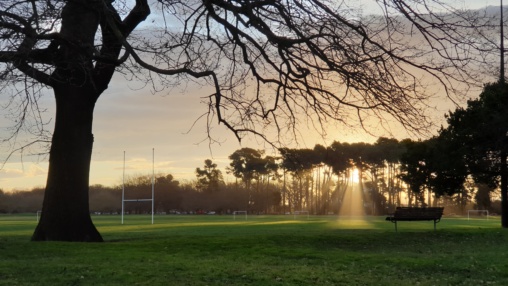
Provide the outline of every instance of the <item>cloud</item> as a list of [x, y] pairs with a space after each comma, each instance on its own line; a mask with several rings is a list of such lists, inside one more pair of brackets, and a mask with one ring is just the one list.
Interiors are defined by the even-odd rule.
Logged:
[[[43, 167], [35, 164], [29, 163], [28, 168], [9, 168], [8, 166], [13, 164], [7, 164], [4, 168], [0, 170], [0, 176], [2, 179], [15, 178], [29, 178], [38, 176], [45, 175], [47, 174], [47, 170]], [[16, 165], [21, 165], [19, 164], [14, 164]]]
[[18, 178], [23, 176], [23, 171], [18, 169], [11, 169], [5, 168], [1, 170], [0, 171], [0, 177], [3, 179], [14, 178]]
[[7, 163], [4, 168], [0, 170], [0, 189], [7, 191], [17, 189], [23, 189], [27, 190], [37, 186], [43, 186], [45, 183], [47, 175], [47, 163], [42, 164], [26, 163]]

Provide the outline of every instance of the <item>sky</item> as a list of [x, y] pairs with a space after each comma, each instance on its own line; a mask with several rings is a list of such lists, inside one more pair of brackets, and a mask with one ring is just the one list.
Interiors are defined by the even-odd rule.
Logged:
[[[124, 172], [127, 177], [155, 173], [171, 173], [177, 180], [188, 181], [195, 178], [194, 171], [197, 167], [203, 167], [205, 159], [211, 159], [224, 172], [229, 163], [228, 156], [238, 149], [245, 147], [267, 150], [267, 154], [273, 154], [272, 148], [254, 137], [245, 138], [240, 145], [233, 134], [221, 126], [214, 126], [212, 133], [219, 143], [210, 144], [207, 139], [206, 122], [198, 119], [207, 110], [207, 106], [201, 103], [201, 97], [209, 93], [193, 86], [183, 90], [177, 88], [162, 94], [153, 94], [149, 88], [142, 88], [139, 83], [129, 81], [117, 74], [109, 88], [100, 98], [96, 106], [93, 131], [95, 140], [92, 158], [90, 184], [100, 184], [108, 186], [121, 185]], [[34, 187], [44, 187], [47, 174], [47, 156], [32, 156], [16, 153], [4, 165], [0, 172], [0, 188], [5, 191], [28, 190]], [[342, 129], [330, 126], [327, 137], [323, 138], [311, 130], [301, 130], [303, 137], [298, 139], [298, 148], [312, 148], [316, 144], [328, 145], [334, 141], [349, 142], [373, 142], [380, 136], [390, 136], [385, 134], [368, 135], [362, 131]], [[450, 0], [454, 5], [475, 9], [491, 5], [499, 5], [499, 0]], [[42, 110], [47, 108], [46, 119], [51, 120], [54, 109], [54, 103], [50, 93], [40, 101]], [[0, 130], [2, 137], [6, 134], [9, 123], [0, 111]], [[0, 146], [0, 155], [4, 155], [0, 160], [5, 160], [5, 152], [9, 146]], [[370, 7], [367, 0], [362, 0], [363, 7]], [[225, 180], [233, 180], [228, 175]]]

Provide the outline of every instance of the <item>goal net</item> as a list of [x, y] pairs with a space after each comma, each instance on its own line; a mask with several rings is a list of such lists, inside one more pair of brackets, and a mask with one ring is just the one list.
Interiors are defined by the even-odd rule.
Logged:
[[488, 221], [489, 217], [489, 211], [487, 210], [468, 210], [468, 220], [470, 220], [470, 218], [485, 218], [485, 216]]
[[306, 216], [308, 220], [309, 218], [309, 211], [302, 210], [300, 211], [294, 211], [294, 218], [295, 220], [297, 216]]
[[237, 215], [241, 215], [243, 214], [245, 218], [246, 221], [248, 217], [247, 212], [248, 211], [234, 211], [233, 214], [234, 220], [236, 220]]

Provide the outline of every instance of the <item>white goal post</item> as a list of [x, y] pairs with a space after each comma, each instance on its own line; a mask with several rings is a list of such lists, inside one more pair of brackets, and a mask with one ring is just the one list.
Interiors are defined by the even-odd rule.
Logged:
[[470, 214], [471, 212], [475, 213], [473, 212], [480, 213], [486, 213], [486, 217], [488, 221], [489, 219], [489, 211], [487, 210], [468, 210], [468, 220], [470, 220]]
[[305, 214], [307, 215], [307, 219], [309, 219], [309, 211], [302, 210], [300, 211], [294, 211], [294, 219], [296, 219], [296, 216], [299, 215], [305, 215]]
[[142, 202], [151, 201], [151, 224], [154, 224], [154, 185], [155, 181], [154, 166], [154, 147], [152, 150], [152, 168], [151, 193], [152, 197], [149, 199], [125, 199], [125, 152], [124, 150], [123, 167], [122, 192], [122, 194], [121, 224], [124, 224], [124, 206], [125, 202]]
[[247, 220], [248, 216], [247, 211], [234, 211], [233, 214], [234, 220], [236, 220], [236, 215], [240, 214], [244, 214], [245, 216], [245, 220]]

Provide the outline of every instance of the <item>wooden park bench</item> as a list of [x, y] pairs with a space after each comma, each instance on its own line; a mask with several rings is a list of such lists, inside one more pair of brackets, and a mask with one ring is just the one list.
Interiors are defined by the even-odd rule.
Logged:
[[395, 229], [397, 233], [397, 221], [434, 221], [434, 230], [436, 230], [436, 225], [440, 220], [443, 214], [443, 207], [397, 207], [395, 212], [385, 220], [390, 221], [395, 224]]

